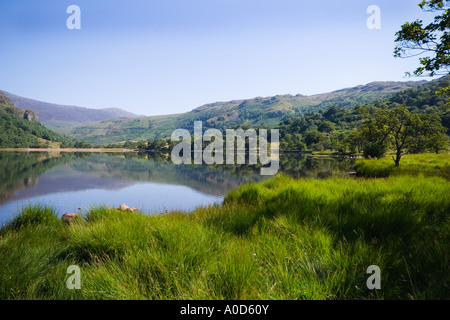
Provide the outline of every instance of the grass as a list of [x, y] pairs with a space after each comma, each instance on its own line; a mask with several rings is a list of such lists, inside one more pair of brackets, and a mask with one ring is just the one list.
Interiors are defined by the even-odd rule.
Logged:
[[38, 138], [39, 143], [43, 146], [46, 146], [47, 148], [56, 149], [60, 148], [62, 143], [60, 142], [56, 142], [40, 138]]
[[67, 121], [51, 120], [42, 121], [42, 122], [46, 128], [61, 134], [69, 134], [71, 130], [79, 126], [85, 125], [85, 123], [77, 121]]
[[[448, 283], [450, 189], [447, 179], [440, 177], [424, 177], [398, 176], [374, 180], [342, 178], [322, 180], [294, 180], [283, 175], [261, 183], [244, 186], [227, 195], [223, 204], [195, 210], [189, 213], [177, 212], [148, 216], [141, 213], [127, 213], [105, 207], [92, 208], [84, 215], [83, 223], [64, 225], [54, 211], [44, 207], [27, 207], [0, 231], [0, 299], [446, 299], [450, 298]], [[67, 269], [71, 264], [81, 267], [81, 290], [66, 289]], [[381, 290], [368, 290], [366, 268], [377, 264], [381, 270]]]
[[72, 128], [70, 134], [82, 140], [92, 144], [101, 144], [122, 143], [128, 140], [139, 141], [146, 141], [160, 137], [170, 137], [173, 130], [178, 127], [177, 122], [180, 116], [178, 113], [173, 115], [145, 117], [108, 120], [86, 124]]
[[411, 175], [442, 176], [450, 180], [450, 158], [448, 152], [438, 154], [434, 153], [422, 154], [410, 154], [404, 155], [401, 159], [399, 167], [394, 167], [394, 162], [390, 156], [380, 159], [360, 159], [355, 162], [355, 169], [358, 175], [368, 177], [387, 177], [393, 175]]

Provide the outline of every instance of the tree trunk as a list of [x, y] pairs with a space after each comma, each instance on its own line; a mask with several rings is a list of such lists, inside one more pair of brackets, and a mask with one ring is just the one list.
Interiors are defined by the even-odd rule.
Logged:
[[395, 165], [395, 167], [398, 167], [401, 159], [402, 154], [401, 149], [397, 149], [396, 154], [396, 158], [394, 159]]

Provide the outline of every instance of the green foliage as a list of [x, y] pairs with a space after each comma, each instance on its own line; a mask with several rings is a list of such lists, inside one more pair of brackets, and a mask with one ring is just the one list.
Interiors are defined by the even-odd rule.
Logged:
[[135, 142], [129, 140], [125, 142], [123, 147], [127, 149], [133, 149], [137, 148], [137, 144], [139, 143]]
[[366, 158], [380, 158], [384, 157], [387, 151], [387, 146], [384, 144], [380, 144], [376, 142], [365, 142], [363, 148], [363, 156]]
[[74, 148], [91, 148], [92, 146], [92, 145], [86, 142], [82, 141], [77, 141], [76, 143], [75, 141]]
[[390, 157], [387, 157], [379, 159], [358, 159], [355, 163], [355, 170], [359, 176], [370, 177], [387, 177], [391, 175], [403, 175], [407, 174], [416, 176], [420, 175], [431, 176], [441, 176], [450, 179], [450, 161], [448, 152], [436, 154], [427, 153], [421, 154], [410, 154], [403, 156], [402, 164], [398, 167], [395, 166]]
[[168, 151], [172, 143], [170, 139], [166, 139], [158, 138], [158, 139], [151, 141], [149, 141], [147, 146], [146, 149], [146, 150], [153, 151]]
[[323, 121], [318, 127], [318, 129], [320, 132], [329, 133], [333, 132], [336, 128], [336, 124], [330, 121]]
[[347, 153], [351, 147], [349, 142], [345, 139], [355, 127], [360, 123], [361, 119], [358, 109], [340, 109], [336, 107], [332, 107], [327, 110], [314, 113], [309, 113], [301, 117], [294, 117], [285, 120], [277, 127], [280, 131], [281, 145], [281, 149], [287, 151], [320, 151], [328, 149], [334, 150], [343, 153]]
[[[135, 118], [131, 119], [116, 119], [89, 124], [75, 128], [71, 131], [73, 135], [90, 143], [101, 144], [123, 143], [128, 140], [137, 141], [152, 141], [160, 138], [167, 139], [175, 129], [182, 128], [193, 131], [194, 121], [202, 121], [204, 129], [215, 128], [223, 131], [236, 126], [246, 126], [254, 128], [265, 127], [275, 128], [284, 120], [295, 117], [302, 117], [310, 113], [327, 110], [332, 107], [339, 109], [351, 109], [360, 105], [374, 102], [378, 99], [390, 97], [395, 93], [407, 88], [416, 87], [421, 83], [415, 82], [375, 82], [369, 84], [312, 96], [294, 95], [281, 95], [277, 96], [225, 102], [219, 102], [205, 105], [186, 113], [173, 115]], [[333, 128], [329, 127], [330, 123], [326, 123], [319, 129], [329, 134]], [[332, 113], [328, 116], [332, 119]], [[339, 127], [333, 120], [328, 120], [335, 123]]]
[[49, 130], [38, 122], [30, 121], [9, 113], [2, 109], [0, 109], [0, 148], [16, 148], [37, 147], [41, 147], [44, 145], [37, 139], [40, 138], [50, 141], [61, 142], [63, 147], [68, 147], [73, 146], [73, 139], [56, 133]]
[[421, 86], [397, 93], [393, 97], [389, 99], [388, 107], [395, 107], [403, 105], [412, 113], [417, 113], [436, 114], [441, 117], [443, 126], [450, 130], [450, 123], [448, 119], [450, 116], [450, 111], [448, 105], [448, 97], [445, 93], [450, 86], [450, 74], [437, 80], [433, 81]]
[[280, 146], [281, 149], [287, 151], [294, 151], [303, 152], [307, 151], [307, 146], [303, 141], [302, 135], [298, 133], [285, 133], [282, 138]]
[[[404, 176], [377, 180], [351, 179], [300, 180], [280, 176], [262, 183], [244, 186], [227, 195], [224, 205], [198, 209], [186, 214], [175, 212], [150, 216], [100, 207], [89, 210], [83, 223], [66, 226], [42, 221], [24, 226], [18, 230], [2, 230], [0, 241], [0, 299], [279, 299], [446, 299], [448, 295], [448, 276], [449, 225], [448, 214], [450, 206], [448, 181], [439, 177], [415, 178]], [[74, 264], [81, 267], [82, 290], [68, 290], [65, 285], [67, 267]], [[382, 289], [373, 291], [366, 288], [367, 266], [377, 264], [382, 271]]]
[[447, 150], [448, 141], [444, 134], [450, 126], [450, 114], [445, 97], [439, 96], [436, 92], [450, 85], [450, 77], [446, 76], [438, 80], [397, 93], [389, 99], [380, 100], [368, 105], [351, 109], [341, 109], [334, 106], [326, 110], [307, 114], [302, 117], [295, 117], [284, 120], [279, 126], [281, 137], [281, 149], [287, 151], [311, 151], [330, 150], [345, 153], [363, 152], [367, 156], [381, 158], [389, 148], [389, 141], [380, 144], [381, 139], [376, 133], [375, 127], [370, 130], [358, 130], [363, 122], [363, 116], [374, 115], [379, 110], [378, 116], [382, 113], [389, 113], [404, 106], [410, 114], [416, 114], [421, 120], [423, 130], [417, 134], [415, 139], [409, 143], [409, 152], [415, 153], [431, 151]]
[[447, 146], [441, 142], [446, 140], [444, 134], [446, 130], [440, 123], [440, 119], [437, 115], [417, 114], [412, 114], [403, 106], [390, 109], [378, 109], [372, 113], [365, 111], [365, 119], [360, 130], [365, 142], [364, 152], [365, 156], [382, 157], [388, 147], [392, 147], [395, 152], [394, 162], [397, 167], [402, 157], [406, 150], [423, 152], [431, 147], [437, 152], [441, 147], [446, 150]]
[[1, 229], [3, 232], [13, 230], [17, 231], [21, 229], [29, 226], [34, 225], [44, 224], [50, 226], [57, 226], [60, 222], [55, 212], [52, 208], [38, 205], [32, 206], [30, 205], [24, 208], [23, 208], [19, 215], [16, 216], [12, 221], [7, 224]]
[[407, 22], [401, 26], [401, 30], [396, 33], [396, 42], [400, 44], [395, 49], [393, 54], [397, 57], [411, 57], [424, 54], [429, 56], [419, 58], [420, 66], [413, 73], [418, 76], [423, 75], [433, 76], [436, 74], [447, 74], [450, 70], [450, 39], [449, 35], [450, 29], [450, 2], [447, 0], [424, 0], [419, 5], [422, 10], [435, 13], [434, 21], [425, 26], [422, 20], [417, 20], [413, 22]]
[[[31, 110], [24, 110], [15, 106], [10, 99], [0, 92], [0, 148], [41, 147], [47, 147], [47, 143], [54, 142], [59, 142], [64, 146], [71, 146], [73, 142], [73, 139], [56, 133], [51, 131], [40, 124], [37, 114]], [[39, 138], [47, 141], [39, 141]]]
[[[450, 85], [450, 75], [410, 89], [396, 93], [388, 99], [377, 100], [370, 104], [349, 109], [344, 109], [334, 105], [327, 109], [314, 112], [305, 113], [300, 116], [289, 117], [276, 126], [280, 131], [280, 146], [283, 151], [304, 152], [332, 152], [344, 154], [364, 152], [365, 156], [382, 157], [388, 150], [390, 146], [387, 140], [385, 144], [380, 144], [377, 136], [368, 135], [358, 130], [363, 122], [363, 113], [374, 114], [379, 110], [392, 110], [404, 107], [411, 114], [417, 114], [422, 123], [422, 133], [409, 143], [408, 152], [417, 153], [431, 151], [435, 152], [447, 149], [448, 139], [442, 134], [446, 131], [437, 123], [440, 122], [447, 130], [450, 126], [450, 112], [446, 104], [446, 98], [435, 93]], [[151, 128], [156, 129], [171, 119], [170, 125], [184, 123], [188, 129], [192, 127], [194, 120], [203, 120], [204, 130], [216, 126], [208, 122], [209, 112], [226, 112], [226, 108], [234, 106], [235, 101], [228, 103], [220, 103], [194, 110], [190, 124], [183, 115], [178, 115], [171, 118], [158, 117], [159, 124], [153, 123]], [[161, 137], [141, 142], [141, 150], [145, 149], [151, 151], [168, 151], [175, 145], [170, 139]], [[236, 128], [248, 129], [254, 127], [248, 120], [242, 119], [243, 123], [232, 126], [233, 121], [227, 121], [227, 126], [221, 129]], [[263, 103], [263, 99], [256, 99], [252, 103], [248, 101], [240, 102], [242, 106], [250, 106], [254, 102]], [[169, 126], [162, 136], [170, 136]], [[284, 101], [281, 96], [269, 101]], [[271, 128], [268, 126], [258, 126], [258, 128]], [[208, 115], [202, 118], [205, 111]]]

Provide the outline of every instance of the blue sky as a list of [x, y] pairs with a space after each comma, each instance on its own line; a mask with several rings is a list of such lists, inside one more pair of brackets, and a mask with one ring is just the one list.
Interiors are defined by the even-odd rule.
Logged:
[[[74, 0], [0, 1], [0, 37], [2, 45], [0, 52], [0, 89], [29, 98], [55, 103], [97, 108], [118, 107], [138, 114], [155, 115], [185, 112], [206, 103], [281, 94], [316, 94], [376, 81], [400, 81], [424, 79], [405, 79], [404, 73], [415, 69], [418, 63], [417, 59], [394, 59], [393, 54], [395, 34], [404, 22], [429, 17], [417, 5], [420, 0], [346, 0], [342, 1], [280, 0]], [[67, 7], [74, 4], [81, 8], [81, 30], [70, 30], [66, 27]], [[381, 30], [370, 30], [366, 27], [367, 9], [371, 5], [378, 5], [381, 10]]]

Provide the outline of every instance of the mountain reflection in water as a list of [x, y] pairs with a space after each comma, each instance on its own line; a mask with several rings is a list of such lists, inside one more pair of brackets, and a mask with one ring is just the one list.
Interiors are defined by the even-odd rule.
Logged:
[[[262, 181], [271, 177], [260, 176], [260, 167], [245, 165], [174, 165], [166, 154], [64, 153], [0, 152], [0, 224], [6, 222], [24, 206], [37, 203], [54, 207], [61, 215], [67, 212], [82, 212], [95, 205], [103, 205], [117, 207], [122, 203], [135, 207], [149, 214], [163, 212], [167, 210], [180, 210], [189, 211], [196, 207], [219, 203], [228, 192], [244, 184]], [[282, 155], [280, 159], [280, 172], [299, 178], [303, 177], [320, 178], [344, 174], [353, 168], [353, 159], [313, 157], [298, 155]]]

